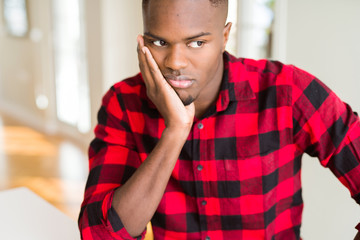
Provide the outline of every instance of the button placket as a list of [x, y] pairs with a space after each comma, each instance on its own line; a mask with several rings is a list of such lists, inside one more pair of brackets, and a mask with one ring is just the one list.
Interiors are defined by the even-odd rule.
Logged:
[[[199, 121], [199, 122], [194, 125], [195, 127], [194, 131], [197, 135], [193, 138], [198, 140], [197, 150], [193, 149], [198, 152], [197, 153], [199, 157], [200, 158], [195, 160], [197, 161], [193, 161], [194, 171], [195, 180], [201, 182], [205, 181], [204, 180], [204, 165], [202, 164], [204, 160], [206, 160], [207, 155], [206, 152], [206, 141], [204, 141], [204, 136], [205, 132], [203, 131], [204, 127], [203, 123]], [[204, 189], [201, 189], [201, 191], [199, 195], [197, 195], [198, 199], [197, 203], [199, 208], [200, 220], [200, 227], [201, 231], [203, 231], [207, 229], [207, 221], [205, 215], [206, 207], [207, 203], [204, 199]], [[204, 239], [208, 236], [204, 235], [203, 234], [202, 239]], [[199, 190], [200, 192], [200, 189], [196, 189]], [[202, 185], [201, 188], [203, 187]]]

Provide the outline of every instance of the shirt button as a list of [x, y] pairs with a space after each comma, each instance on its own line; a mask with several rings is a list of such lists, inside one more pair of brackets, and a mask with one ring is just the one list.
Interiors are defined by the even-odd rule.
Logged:
[[203, 129], [204, 127], [205, 126], [201, 123], [200, 123], [197, 125], [198, 129]]
[[211, 239], [208, 235], [205, 239], [206, 240], [210, 240]]
[[197, 169], [198, 171], [202, 171], [203, 170], [203, 166], [199, 164], [197, 167]]
[[200, 203], [204, 206], [207, 205], [207, 201], [204, 200]]

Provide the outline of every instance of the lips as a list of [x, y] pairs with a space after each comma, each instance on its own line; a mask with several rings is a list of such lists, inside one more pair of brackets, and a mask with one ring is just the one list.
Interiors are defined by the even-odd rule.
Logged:
[[193, 81], [195, 80], [190, 77], [183, 75], [178, 76], [170, 75], [165, 75], [165, 78], [170, 85], [174, 88], [179, 88], [183, 89], [191, 87], [191, 85], [195, 82]]

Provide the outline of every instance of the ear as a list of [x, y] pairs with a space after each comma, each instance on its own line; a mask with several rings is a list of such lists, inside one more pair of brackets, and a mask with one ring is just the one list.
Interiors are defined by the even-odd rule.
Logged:
[[228, 40], [229, 40], [230, 32], [232, 25], [231, 21], [230, 23], [229, 21], [224, 28], [223, 33], [223, 41], [224, 39], [223, 45], [223, 49], [222, 49], [224, 53]]

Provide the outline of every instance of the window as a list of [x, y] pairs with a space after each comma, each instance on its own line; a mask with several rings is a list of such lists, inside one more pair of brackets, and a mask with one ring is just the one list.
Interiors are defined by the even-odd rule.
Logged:
[[83, 17], [82, 13], [83, 5], [83, 0], [53, 0], [53, 25], [54, 35], [54, 61], [56, 89], [56, 98], [57, 116], [59, 120], [77, 128], [80, 132], [85, 133], [89, 131], [91, 127], [90, 118], [90, 108], [89, 89], [87, 73]]
[[[237, 24], [233, 30], [237, 40], [236, 47], [236, 55], [240, 57], [244, 57], [257, 59], [264, 58], [271, 58], [273, 54], [272, 53], [273, 28], [274, 22], [274, 16], [275, 0], [241, 0], [237, 1], [233, 0], [229, 0], [229, 16], [236, 14], [237, 16]], [[232, 47], [236, 46], [234, 43]]]
[[7, 30], [10, 35], [18, 37], [23, 37], [27, 34], [29, 26], [28, 25], [27, 7], [26, 0], [3, 0], [3, 12]]

